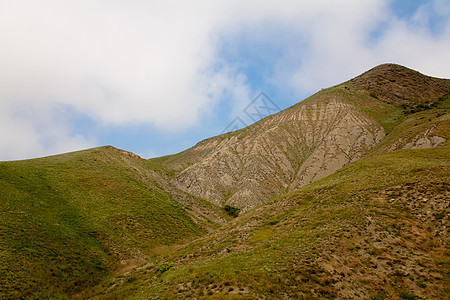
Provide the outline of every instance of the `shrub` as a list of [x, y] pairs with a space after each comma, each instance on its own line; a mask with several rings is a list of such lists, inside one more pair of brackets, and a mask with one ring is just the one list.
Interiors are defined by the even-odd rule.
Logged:
[[372, 98], [378, 99], [378, 97], [376, 93], [374, 92], [370, 92], [369, 96], [374, 97]]
[[233, 207], [229, 205], [225, 205], [224, 208], [225, 212], [229, 215], [233, 217], [237, 217], [239, 215], [240, 209], [235, 207]]
[[275, 225], [280, 221], [276, 220], [271, 220], [269, 221], [269, 225], [273, 226], [271, 225]]
[[417, 282], [417, 285], [422, 288], [426, 288], [427, 285], [425, 285], [427, 284], [422, 281], [418, 281], [420, 282]]
[[174, 267], [173, 264], [174, 263], [166, 263], [161, 265], [156, 269], [157, 273], [162, 274], [171, 269]]
[[417, 297], [413, 294], [410, 293], [406, 291], [401, 291], [399, 295], [401, 299], [412, 300], [417, 299]]

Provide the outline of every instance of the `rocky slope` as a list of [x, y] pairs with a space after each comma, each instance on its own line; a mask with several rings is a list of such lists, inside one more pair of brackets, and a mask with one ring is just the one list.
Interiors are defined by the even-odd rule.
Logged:
[[[321, 180], [284, 195], [248, 212], [221, 227], [215, 232], [177, 248], [166, 256], [151, 261], [130, 272], [125, 273], [83, 295], [100, 299], [118, 298], [183, 299], [447, 299], [450, 292], [450, 255], [448, 247], [450, 180], [450, 150], [447, 146], [436, 148], [398, 150], [358, 161]], [[446, 129], [450, 130], [450, 122], [446, 121]]]
[[[354, 103], [355, 112], [365, 113], [368, 118], [379, 124], [385, 134], [363, 157], [331, 175], [278, 197], [240, 216], [212, 233], [181, 246], [167, 254], [112, 279], [111, 283], [101, 285], [85, 292], [83, 296], [101, 299], [115, 297], [162, 299], [447, 299], [450, 292], [450, 258], [448, 232], [450, 224], [450, 176], [450, 99], [448, 94], [430, 103], [430, 107], [412, 113], [409, 108], [396, 107], [371, 96], [354, 90], [343, 84], [334, 88], [358, 98], [346, 97], [347, 103]], [[200, 143], [209, 146], [197, 151], [212, 151], [212, 145], [220, 145], [220, 141], [214, 138]], [[171, 163], [176, 163], [177, 156], [166, 158]], [[185, 159], [193, 153], [183, 153]]]
[[[266, 118], [244, 129], [206, 140], [179, 155], [168, 157], [165, 162], [167, 166], [184, 169], [172, 179], [171, 183], [178, 188], [220, 206], [228, 204], [246, 211], [282, 193], [294, 190], [331, 174], [344, 166], [361, 158], [382, 141], [389, 132], [402, 122], [403, 115], [398, 104], [402, 104], [406, 107], [418, 104], [426, 107], [450, 92], [450, 80], [432, 78], [398, 65], [386, 64], [377, 67], [343, 84], [322, 91], [284, 111]], [[412, 136], [402, 139], [402, 144], [391, 145], [383, 150], [393, 150], [400, 147], [411, 148], [443, 145], [444, 139], [440, 136], [433, 134], [434, 128], [425, 128], [421, 136]]]
[[[148, 160], [110, 146], [34, 160], [0, 163], [0, 298], [101, 298], [200, 299], [208, 297], [219, 299], [276, 299], [347, 298], [394, 299], [445, 298], [450, 292], [448, 237], [449, 219], [449, 199], [450, 80], [432, 78], [398, 65], [387, 64], [379, 66], [351, 80], [320, 92], [277, 114], [268, 117], [244, 129], [208, 139], [181, 153]], [[222, 208], [226, 203], [245, 211], [236, 220], [226, 215]]]

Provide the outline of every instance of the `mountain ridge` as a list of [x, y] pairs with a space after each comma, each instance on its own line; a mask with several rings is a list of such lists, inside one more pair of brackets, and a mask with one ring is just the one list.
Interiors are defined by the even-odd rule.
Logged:
[[[332, 298], [411, 299], [426, 296], [437, 298], [448, 295], [450, 261], [448, 252], [449, 198], [450, 80], [432, 78], [398, 65], [386, 64], [376, 67], [348, 81], [320, 91], [287, 109], [240, 130], [207, 139], [180, 153], [148, 160], [130, 152], [107, 146], [38, 159], [0, 163], [0, 207], [3, 217], [0, 221], [0, 298], [159, 298], [163, 299], [208, 298], [233, 299]], [[227, 215], [226, 206], [242, 210], [239, 217]]]
[[[190, 149], [169, 158], [165, 163], [181, 170], [170, 182], [178, 188], [219, 205], [231, 204], [245, 211], [254, 207], [282, 192], [295, 189], [331, 174], [347, 164], [356, 161], [382, 140], [403, 119], [401, 105], [432, 104], [450, 92], [450, 80], [432, 78], [398, 65], [386, 64], [374, 68], [363, 74], [345, 83], [321, 91], [281, 112], [270, 116], [246, 128], [202, 141]], [[415, 97], [416, 89], [413, 82], [426, 82], [427, 90], [426, 96]], [[395, 97], [388, 98], [384, 95], [391, 86], [394, 90]], [[443, 138], [431, 137], [433, 145], [443, 144]], [[184, 165], [177, 164], [177, 156], [189, 164]], [[375, 83], [366, 88], [367, 82]], [[380, 81], [387, 81], [385, 85]]]

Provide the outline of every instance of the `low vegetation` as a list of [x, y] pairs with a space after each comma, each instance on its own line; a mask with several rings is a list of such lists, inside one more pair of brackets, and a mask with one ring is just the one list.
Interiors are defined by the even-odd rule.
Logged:
[[[208, 139], [181, 153], [148, 160], [110, 146], [38, 159], [0, 163], [0, 299], [204, 299], [446, 299], [450, 293], [449, 205], [450, 191], [450, 116], [449, 81], [432, 78], [396, 65], [383, 65], [342, 84], [324, 90], [280, 113], [239, 131]], [[333, 164], [341, 165], [310, 184], [293, 186], [300, 169], [310, 167], [303, 162], [316, 161], [317, 172]], [[313, 152], [321, 147], [324, 139], [329, 142], [321, 153]], [[260, 142], [248, 142], [258, 136]], [[214, 194], [217, 199], [205, 199]]]
[[224, 207], [224, 211], [230, 216], [234, 217], [238, 217], [240, 210], [240, 209], [229, 205], [225, 205]]
[[33, 160], [0, 163], [1, 216], [0, 223], [0, 240], [1, 244], [0, 259], [0, 298], [8, 296], [12, 298], [28, 297], [33, 298], [50, 298], [76, 294], [88, 287], [95, 285], [117, 270], [147, 259], [157, 253], [162, 246], [171, 245], [200, 235], [204, 232], [168, 193], [158, 188], [157, 182], [148, 170], [147, 161], [126, 155], [110, 148], [98, 148], [90, 150]]
[[[448, 295], [450, 259], [446, 235], [449, 213], [443, 199], [448, 198], [450, 191], [450, 147], [416, 150], [402, 150], [361, 161], [315, 183], [280, 197], [261, 207], [247, 213], [219, 229], [215, 234], [189, 243], [165, 257], [126, 275], [138, 278], [138, 283], [132, 286], [114, 281], [114, 289], [104, 294], [105, 286], [91, 292], [99, 297], [121, 297], [132, 293], [141, 297], [183, 298], [208, 296], [219, 299], [235, 298], [252, 299], [263, 297], [268, 299], [293, 298], [328, 298], [405, 299], [410, 296], [418, 299], [424, 296], [437, 299]], [[156, 267], [165, 261], [170, 261], [173, 268], [161, 274]]]

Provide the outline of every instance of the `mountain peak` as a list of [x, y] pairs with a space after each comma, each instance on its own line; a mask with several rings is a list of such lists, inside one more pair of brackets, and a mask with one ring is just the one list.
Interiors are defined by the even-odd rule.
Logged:
[[404, 66], [398, 64], [392, 63], [385, 63], [374, 67], [365, 72], [365, 73], [378, 72], [405, 72], [403, 71], [415, 72], [420, 73], [416, 71]]
[[371, 93], [375, 93], [380, 99], [391, 102], [395, 104], [413, 103], [413, 104], [429, 102], [433, 101], [449, 93], [450, 93], [450, 80], [431, 77], [423, 74], [419, 72], [397, 64], [387, 63], [375, 67], [349, 81], [348, 86], [355, 89], [367, 91]]
[[[441, 299], [448, 295], [446, 252], [449, 218], [448, 207], [450, 132], [450, 80], [433, 78], [396, 64], [383, 64], [351, 80], [319, 92], [291, 107], [240, 130], [207, 139], [178, 154], [146, 160], [130, 152], [107, 146], [38, 159], [0, 163], [0, 233], [0, 270], [1, 298], [114, 298], [213, 298], [220, 299], [238, 297], [249, 299], [312, 298], [416, 298], [423, 294], [432, 299]], [[429, 105], [397, 105], [403, 102], [434, 101]]]

